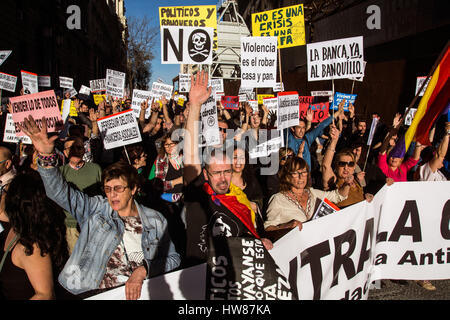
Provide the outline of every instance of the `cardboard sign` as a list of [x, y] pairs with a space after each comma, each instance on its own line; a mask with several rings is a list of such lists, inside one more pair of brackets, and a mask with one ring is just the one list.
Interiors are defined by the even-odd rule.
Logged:
[[142, 102], [148, 100], [148, 107], [145, 113], [145, 119], [147, 119], [150, 117], [151, 113], [152, 96], [152, 92], [151, 91], [147, 91], [135, 89], [133, 91], [132, 98], [132, 102], [131, 107], [136, 117], [139, 118], [141, 107]]
[[91, 91], [91, 89], [89, 87], [82, 85], [79, 91], [79, 93], [85, 95], [89, 96]]
[[17, 125], [19, 123], [23, 125], [24, 118], [32, 115], [36, 122], [39, 128], [42, 128], [42, 117], [47, 117], [47, 132], [54, 132], [62, 129], [63, 123], [55, 94], [53, 90], [43, 92], [15, 97], [9, 98], [12, 105], [12, 113], [14, 122], [16, 126], [16, 135], [21, 136], [26, 135], [19, 128]]
[[71, 78], [66, 77], [62, 77], [60, 76], [59, 78], [60, 88], [64, 88], [71, 89], [73, 88], [73, 79]]
[[125, 80], [126, 74], [122, 72], [109, 69], [107, 69], [106, 82], [106, 95], [110, 96], [114, 98], [123, 98], [125, 95]]
[[258, 104], [263, 104], [263, 99], [267, 98], [271, 98], [276, 97], [272, 94], [258, 94], [257, 97]]
[[51, 87], [51, 76], [38, 76], [38, 86], [41, 87]]
[[273, 87], [273, 91], [276, 92], [283, 92], [284, 90], [284, 84], [282, 83], [277, 82], [275, 86]]
[[186, 93], [190, 91], [191, 83], [191, 75], [189, 74], [185, 74], [179, 73], [179, 92], [184, 92]]
[[161, 83], [157, 82], [153, 82], [152, 87], [151, 93], [154, 98], [159, 101], [162, 98], [160, 97], [164, 97], [168, 100], [170, 100], [172, 95], [173, 90], [173, 86], [171, 85]]
[[332, 104], [331, 110], [338, 110], [338, 107], [341, 102], [345, 99], [346, 101], [344, 105], [344, 111], [348, 111], [349, 104], [352, 103], [353, 106], [357, 97], [357, 94], [349, 94], [336, 92], [333, 101], [333, 106]]
[[[404, 121], [405, 125], [409, 126], [411, 125], [415, 115], [417, 111], [417, 108], [410, 108], [408, 113], [405, 116], [405, 117]], [[407, 110], [406, 108], [405, 113]]]
[[106, 78], [104, 79], [90, 80], [90, 88], [92, 93], [96, 93], [104, 91], [106, 91]]
[[112, 115], [101, 118], [97, 120], [98, 125], [103, 141], [104, 147], [106, 150], [135, 143], [142, 141], [137, 121], [133, 110], [129, 109]]
[[353, 77], [363, 77], [364, 73], [363, 36], [348, 38], [307, 44], [307, 55], [308, 77], [308, 81], [314, 81], [336, 79], [341, 79]]
[[223, 79], [219, 79], [215, 78], [217, 79], [209, 79], [209, 83], [208, 86], [211, 86], [212, 90], [212, 92], [224, 92], [224, 88]]
[[204, 140], [200, 144], [200, 146], [212, 146], [216, 145], [220, 143], [220, 133], [218, 125], [217, 109], [216, 104], [215, 98], [211, 95], [206, 102], [202, 104], [201, 111], [202, 133], [200, 138]]
[[252, 36], [273, 36], [278, 38], [278, 48], [284, 48], [305, 45], [305, 36], [304, 13], [303, 4], [297, 4], [297, 5], [271, 10], [252, 14]]
[[258, 88], [262, 88], [269, 87], [273, 88], [276, 84], [277, 64], [277, 37], [241, 37], [241, 84], [243, 87]]
[[20, 137], [16, 136], [16, 128], [15, 124], [13, 120], [12, 114], [8, 113], [7, 112], [7, 116], [5, 124], [5, 128], [4, 132], [3, 141], [9, 143], [19, 143], [19, 140], [20, 141], [25, 144], [32, 144], [31, 138], [27, 137], [29, 136], [24, 135]]
[[278, 100], [277, 123], [277, 129], [280, 130], [294, 126], [299, 125], [299, 97], [297, 92], [284, 92], [278, 94]]
[[221, 98], [221, 102], [222, 106], [226, 109], [238, 110], [239, 108], [239, 97], [237, 96], [222, 96]]
[[0, 89], [12, 92], [15, 92], [16, 89], [17, 77], [5, 73], [1, 73], [0, 71]]
[[244, 102], [248, 101], [247, 96], [246, 94], [239, 94], [239, 102]]
[[165, 26], [161, 28], [161, 64], [212, 64], [213, 42], [214, 28], [185, 27]]
[[[415, 95], [417, 95], [421, 87], [426, 80], [427, 77], [425, 76], [421, 76], [423, 77], [418, 77], [417, 76], [416, 85]], [[420, 90], [419, 96], [423, 96], [426, 90], [428, 85], [432, 78], [431, 75], [429, 79], [423, 88], [421, 92]]]
[[213, 50], [217, 50], [218, 46], [217, 39], [217, 11], [215, 5], [206, 5], [202, 6], [192, 6], [170, 7], [159, 7], [159, 16], [160, 26], [168, 26], [191, 27], [209, 27], [213, 28]]
[[276, 97], [272, 97], [274, 98], [264, 98], [262, 104], [266, 106], [268, 108], [269, 112], [271, 111], [276, 113], [278, 108], [278, 98]]
[[0, 67], [3, 64], [12, 52], [11, 50], [4, 50], [0, 51]]
[[24, 95], [38, 93], [38, 78], [37, 74], [21, 70], [22, 85], [24, 90]]
[[99, 106], [98, 105], [103, 101], [106, 101], [106, 96], [104, 93], [103, 95], [99, 94], [94, 94], [93, 96], [95, 105]]

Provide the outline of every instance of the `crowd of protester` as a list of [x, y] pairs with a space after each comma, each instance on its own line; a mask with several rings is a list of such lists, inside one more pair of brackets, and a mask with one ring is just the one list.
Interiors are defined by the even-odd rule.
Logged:
[[[81, 299], [123, 285], [127, 299], [139, 299], [144, 279], [205, 262], [211, 246], [221, 245], [223, 237], [252, 237], [260, 239], [268, 251], [275, 241], [293, 228], [300, 228], [310, 220], [322, 200], [326, 198], [341, 209], [361, 201], [369, 201], [386, 184], [405, 181], [445, 181], [449, 179], [448, 152], [450, 123], [443, 117], [437, 121], [430, 135], [431, 147], [412, 143], [406, 156], [395, 154], [395, 146], [406, 129], [401, 115], [397, 113], [392, 121], [381, 119], [379, 114], [366, 115], [359, 113], [357, 107], [350, 104], [349, 111], [343, 111], [343, 103], [322, 122], [313, 124], [311, 113], [283, 133], [287, 143], [270, 158], [273, 163], [264, 163], [259, 159], [250, 159], [250, 148], [258, 144], [263, 131], [276, 128], [276, 115], [261, 104], [256, 112], [245, 102], [239, 104], [239, 110], [227, 110], [218, 101], [217, 110], [221, 143], [208, 147], [200, 146], [198, 137], [201, 106], [211, 94], [206, 73], [201, 72], [192, 77], [191, 88], [185, 104], [180, 106], [174, 98], [142, 103], [138, 121], [141, 132], [142, 142], [108, 150], [104, 149], [96, 119], [131, 108], [131, 99], [107, 100], [96, 105], [89, 99], [73, 98], [78, 116], [69, 116], [61, 133], [47, 133], [45, 122], [40, 129], [32, 117], [27, 118], [21, 128], [33, 140], [31, 145], [4, 143], [0, 150], [0, 176], [1, 192], [0, 215], [0, 299]], [[368, 147], [369, 129], [374, 117], [378, 120], [372, 142]], [[435, 290], [430, 281], [417, 282], [427, 290]], [[275, 166], [275, 173], [262, 174], [271, 165]], [[152, 115], [146, 120], [145, 113], [150, 107]], [[5, 124], [6, 110], [1, 116]]]

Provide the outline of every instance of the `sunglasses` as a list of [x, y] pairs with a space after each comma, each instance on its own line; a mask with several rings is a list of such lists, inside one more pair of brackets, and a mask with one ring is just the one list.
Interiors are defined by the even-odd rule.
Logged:
[[223, 128], [219, 127], [219, 130], [222, 132], [226, 132], [227, 128]]
[[347, 165], [349, 167], [353, 167], [355, 166], [355, 162], [353, 161], [348, 162], [342, 161], [338, 161], [337, 164], [340, 167], [345, 167]]
[[289, 155], [287, 155], [281, 158], [281, 160], [286, 161], [294, 156], [291, 154]]

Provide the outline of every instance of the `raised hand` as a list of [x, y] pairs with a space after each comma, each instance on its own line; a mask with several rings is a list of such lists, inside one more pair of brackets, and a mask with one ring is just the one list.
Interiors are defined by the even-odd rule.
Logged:
[[353, 118], [355, 113], [355, 109], [352, 103], [349, 103], [349, 105], [348, 109], [350, 114], [349, 115], [350, 118]]
[[396, 113], [396, 114], [393, 120], [393, 127], [396, 128], [400, 125], [401, 121], [401, 115], [400, 113]]
[[306, 113], [306, 119], [308, 122], [312, 122], [313, 118], [313, 110], [309, 108], [308, 109]]
[[150, 99], [148, 99], [144, 100], [141, 104], [141, 110], [147, 110], [148, 106], [149, 108], [148, 101]]
[[330, 125], [330, 136], [333, 141], [339, 139], [340, 132], [335, 125], [331, 124], [333, 125]]
[[189, 100], [191, 103], [191, 105], [201, 106], [209, 97], [211, 95], [212, 89], [211, 87], [208, 87], [208, 73], [202, 70], [195, 75], [191, 75], [191, 88], [189, 92]]
[[40, 130], [36, 123], [31, 115], [24, 119], [23, 126], [19, 123], [18, 124], [19, 128], [27, 135], [30, 137], [37, 152], [44, 155], [51, 155], [54, 151], [54, 147], [55, 141], [58, 137], [56, 135], [48, 139], [47, 130], [47, 122], [46, 117], [42, 117], [42, 127]]

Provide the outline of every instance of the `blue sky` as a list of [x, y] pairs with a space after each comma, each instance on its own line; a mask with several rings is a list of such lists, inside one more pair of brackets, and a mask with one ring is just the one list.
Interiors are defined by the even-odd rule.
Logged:
[[[150, 21], [151, 25], [159, 28], [159, 11], [158, 7], [171, 6], [182, 6], [205, 5], [216, 5], [220, 0], [125, 0], [126, 16], [142, 17], [146, 16]], [[150, 84], [160, 78], [169, 84], [172, 84], [172, 79], [179, 74], [179, 64], [161, 65], [161, 61], [160, 38], [159, 35], [156, 41], [154, 54], [155, 58], [152, 62], [152, 77], [150, 81]]]

